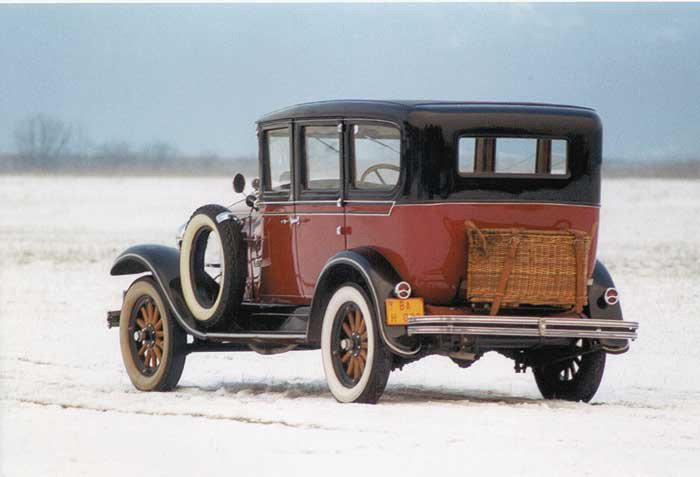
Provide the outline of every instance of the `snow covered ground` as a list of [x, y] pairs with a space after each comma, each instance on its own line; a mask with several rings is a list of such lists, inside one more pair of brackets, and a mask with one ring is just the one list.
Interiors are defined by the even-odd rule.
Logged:
[[297, 352], [269, 357], [248, 353], [190, 355], [180, 385], [174, 393], [160, 394], [135, 392], [122, 368], [117, 331], [105, 329], [105, 310], [117, 309], [130, 277], [110, 278], [108, 271], [114, 257], [126, 246], [141, 242], [173, 243], [174, 232], [196, 207], [205, 203], [230, 203], [232, 199], [229, 179], [0, 177], [0, 476], [9, 475], [187, 475], [225, 474], [236, 475], [329, 474], [344, 476], [433, 474], [438, 475], [560, 475], [569, 470], [579, 475], [697, 475], [700, 460], [700, 181], [612, 180], [605, 182], [599, 255], [616, 279], [626, 319], [641, 321], [640, 338], [626, 355], [609, 357], [604, 381], [592, 405], [541, 400], [531, 373], [514, 375], [511, 362], [494, 353], [466, 371], [439, 357], [423, 360], [392, 374], [386, 394], [378, 406], [337, 404], [326, 390], [319, 352]]

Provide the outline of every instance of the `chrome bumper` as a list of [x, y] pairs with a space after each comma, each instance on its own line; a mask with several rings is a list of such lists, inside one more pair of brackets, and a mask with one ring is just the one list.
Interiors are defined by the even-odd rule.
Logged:
[[496, 316], [467, 316], [459, 315], [447, 316], [427, 315], [425, 316], [409, 316], [408, 321], [408, 335], [466, 335], [489, 336], [532, 337], [571, 338], [626, 339], [635, 340], [637, 335], [638, 322], [611, 320], [596, 320], [583, 318]]

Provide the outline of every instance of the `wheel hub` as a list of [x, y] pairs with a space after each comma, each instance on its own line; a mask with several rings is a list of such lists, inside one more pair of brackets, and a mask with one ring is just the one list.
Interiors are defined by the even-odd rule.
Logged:
[[156, 331], [152, 324], [149, 323], [144, 329], [135, 331], [133, 337], [136, 342], [143, 344], [150, 348], [155, 347], [156, 335]]
[[350, 338], [351, 344], [350, 342], [351, 345], [349, 349], [352, 353], [354, 356], [358, 356], [361, 348], [361, 338], [359, 334], [360, 333], [354, 332]]

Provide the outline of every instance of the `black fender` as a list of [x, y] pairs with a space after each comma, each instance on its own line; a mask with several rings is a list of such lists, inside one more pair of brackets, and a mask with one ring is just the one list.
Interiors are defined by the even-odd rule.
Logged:
[[327, 304], [334, 290], [343, 283], [350, 281], [357, 283], [366, 289], [374, 307], [379, 321], [378, 326], [381, 338], [385, 345], [394, 353], [400, 356], [408, 357], [416, 355], [420, 350], [420, 345], [407, 346], [398, 342], [398, 337], [406, 337], [406, 327], [386, 326], [386, 320], [385, 299], [391, 296], [393, 288], [401, 279], [389, 261], [378, 251], [369, 247], [361, 247], [340, 252], [329, 259], [319, 275], [312, 299], [309, 324], [307, 334], [309, 343], [320, 345], [323, 316]]
[[190, 315], [182, 295], [179, 265], [180, 253], [177, 248], [160, 245], [147, 244], [133, 246], [121, 253], [116, 259], [109, 273], [114, 276], [147, 273], [152, 275], [165, 299], [174, 317], [184, 331], [199, 339], [207, 339], [206, 334], [196, 329], [195, 321]]
[[[588, 289], [588, 316], [593, 319], [623, 320], [623, 315], [620, 300], [614, 305], [608, 305], [604, 299], [604, 294], [607, 289], [615, 287], [613, 279], [607, 269], [602, 262], [596, 260], [595, 267], [592, 276], [592, 283]], [[611, 353], [621, 353], [627, 350], [629, 346], [628, 340], [600, 340], [604, 350]]]

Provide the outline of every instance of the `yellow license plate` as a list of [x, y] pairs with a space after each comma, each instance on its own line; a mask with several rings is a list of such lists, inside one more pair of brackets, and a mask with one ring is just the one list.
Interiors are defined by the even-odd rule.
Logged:
[[409, 316], [417, 316], [424, 315], [424, 303], [423, 298], [415, 298], [401, 299], [391, 298], [386, 300], [386, 315], [387, 325], [407, 325]]

